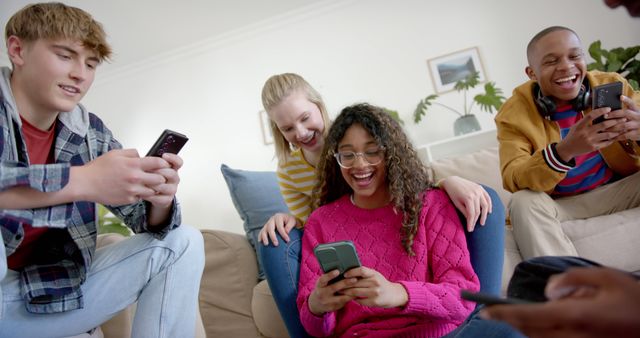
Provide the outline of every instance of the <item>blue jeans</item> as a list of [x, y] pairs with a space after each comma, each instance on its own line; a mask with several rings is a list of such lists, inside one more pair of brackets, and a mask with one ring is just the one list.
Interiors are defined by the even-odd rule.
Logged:
[[[291, 337], [308, 337], [299, 319], [299, 313], [296, 301], [301, 255], [301, 242], [302, 230], [294, 229], [289, 234], [290, 240], [287, 244], [277, 233], [279, 245], [277, 247], [270, 244], [266, 246], [258, 244], [258, 252], [262, 259], [263, 266], [272, 294]], [[490, 195], [492, 203], [492, 213], [488, 215], [484, 227], [477, 223], [473, 233], [465, 232], [472, 265], [479, 278], [482, 291], [499, 295], [501, 287], [501, 282], [504, 254], [504, 243], [505, 209], [496, 192], [487, 186], [482, 186]], [[461, 215], [462, 224], [466, 229], [466, 222]]]
[[137, 308], [133, 322], [132, 337], [194, 337], [199, 286], [204, 264], [204, 245], [201, 233], [194, 228], [183, 225], [168, 234], [163, 240], [158, 240], [147, 234], [139, 234], [96, 250], [93, 262], [82, 286], [84, 307], [78, 310], [51, 314], [34, 314], [26, 311], [24, 300], [21, 294], [19, 272], [6, 269], [5, 247], [0, 240], [0, 273], [2, 300], [0, 312], [0, 337], [60, 337], [77, 335], [90, 331], [133, 303], [137, 301]]
[[273, 296], [290, 337], [309, 337], [301, 323], [296, 301], [301, 257], [302, 234], [302, 230], [295, 228], [290, 231], [289, 236], [290, 240], [287, 244], [277, 232], [279, 246], [274, 246], [271, 242], [268, 246], [258, 243], [258, 253], [262, 258], [263, 268]]
[[446, 338], [475, 338], [479, 337], [486, 338], [526, 338], [524, 335], [509, 325], [503, 322], [483, 319], [478, 316], [478, 312], [485, 306], [479, 305], [465, 320], [460, 326], [450, 333], [443, 337]]
[[[492, 203], [492, 213], [488, 214], [484, 227], [477, 223], [473, 232], [465, 232], [468, 249], [470, 256], [471, 263], [480, 281], [481, 291], [498, 296], [501, 288], [504, 257], [505, 215], [505, 209], [497, 193], [492, 188], [482, 185], [489, 195]], [[466, 229], [466, 219], [459, 213], [462, 224]]]

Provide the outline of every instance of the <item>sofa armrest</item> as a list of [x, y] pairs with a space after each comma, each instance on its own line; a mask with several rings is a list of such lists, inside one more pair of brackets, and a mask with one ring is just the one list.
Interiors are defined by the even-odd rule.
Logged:
[[253, 320], [251, 309], [251, 300], [253, 289], [258, 282], [258, 267], [255, 253], [246, 238], [242, 235], [219, 230], [207, 230], [202, 230], [205, 248], [205, 266], [201, 282], [199, 297], [200, 309], [207, 337], [229, 337], [233, 336], [256, 337], [260, 336]]

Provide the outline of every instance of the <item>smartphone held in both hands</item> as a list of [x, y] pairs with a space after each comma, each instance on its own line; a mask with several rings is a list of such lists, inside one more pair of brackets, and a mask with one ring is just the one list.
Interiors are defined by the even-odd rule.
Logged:
[[344, 279], [344, 272], [350, 269], [361, 266], [354, 244], [350, 241], [340, 241], [336, 242], [328, 243], [317, 245], [314, 249], [314, 253], [324, 273], [339, 269], [340, 275], [329, 282], [331, 284], [343, 279]]
[[149, 151], [146, 156], [151, 156], [162, 157], [163, 153], [168, 153], [177, 154], [189, 139], [186, 136], [177, 132], [167, 129], [166, 128], [156, 141]]
[[[344, 273], [350, 269], [362, 266], [361, 264], [354, 245], [352, 241], [340, 241], [316, 245], [314, 249], [314, 253], [324, 273], [326, 273], [338, 269], [341, 274], [328, 283], [331, 284], [344, 279]], [[500, 297], [490, 294], [479, 292], [473, 292], [466, 290], [461, 290], [461, 298], [467, 300], [475, 302], [479, 304], [484, 304], [488, 306], [499, 304], [526, 304], [533, 302], [521, 299]]]

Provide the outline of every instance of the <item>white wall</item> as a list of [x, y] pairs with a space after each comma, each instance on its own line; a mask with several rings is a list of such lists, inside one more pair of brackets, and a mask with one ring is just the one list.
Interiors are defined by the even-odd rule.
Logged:
[[[234, 209], [219, 168], [223, 162], [235, 168], [255, 170], [275, 170], [272, 146], [263, 145], [258, 116], [261, 86], [270, 75], [283, 72], [296, 72], [302, 75], [323, 94], [333, 117], [345, 105], [361, 101], [366, 101], [398, 110], [405, 121], [407, 131], [417, 144], [434, 141], [453, 136], [452, 125], [456, 116], [446, 111], [432, 111], [420, 125], [413, 124], [411, 115], [419, 99], [433, 92], [426, 59], [478, 45], [487, 76], [509, 95], [515, 86], [526, 80], [524, 73], [526, 44], [535, 33], [550, 25], [565, 25], [577, 31], [586, 45], [597, 38], [603, 40], [604, 48], [639, 44], [640, 19], [631, 19], [624, 10], [610, 10], [599, 0], [570, 0], [506, 1], [494, 0], [424, 1], [351, 0], [327, 2], [281, 16], [269, 22], [249, 27], [147, 60], [99, 79], [83, 102], [93, 111], [99, 113], [123, 143], [144, 153], [164, 127], [186, 133], [191, 139], [181, 154], [185, 161], [179, 195], [184, 209], [184, 221], [195, 226], [242, 232], [241, 222]], [[483, 129], [494, 128], [492, 115], [477, 112]], [[442, 102], [461, 106], [461, 95], [452, 93], [443, 95]]]

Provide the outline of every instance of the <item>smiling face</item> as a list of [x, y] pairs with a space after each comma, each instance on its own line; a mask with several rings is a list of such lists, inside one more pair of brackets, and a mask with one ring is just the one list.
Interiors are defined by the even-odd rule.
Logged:
[[268, 114], [288, 142], [297, 147], [301, 148], [306, 152], [313, 154], [320, 154], [324, 143], [323, 133], [325, 126], [323, 121], [321, 112], [317, 105], [307, 99], [306, 95], [301, 91], [294, 91], [286, 97], [278, 104], [269, 110]]
[[525, 70], [530, 79], [536, 80], [540, 86], [543, 95], [553, 97], [557, 105], [564, 105], [576, 98], [579, 92], [587, 71], [584, 57], [584, 53], [579, 38], [572, 32], [568, 30], [558, 30], [549, 33], [540, 38], [535, 44], [529, 56], [529, 65]]
[[[358, 207], [370, 209], [381, 207], [389, 203], [391, 196], [389, 192], [386, 175], [386, 162], [383, 155], [382, 161], [375, 165], [370, 165], [363, 156], [358, 156], [350, 169], [340, 168], [343, 178], [352, 189], [354, 194], [354, 201]], [[347, 129], [343, 137], [338, 144], [337, 152], [350, 152], [361, 153], [374, 152], [380, 149], [380, 147], [374, 138], [370, 135], [368, 131], [359, 124], [354, 124]]]
[[8, 40], [9, 55], [14, 66], [11, 82], [11, 86], [21, 115], [36, 126], [42, 129], [47, 129], [46, 123], [53, 123], [58, 113], [72, 111], [87, 92], [93, 82], [96, 68], [100, 61], [94, 52], [84, 47], [81, 42], [67, 39], [55, 40], [45, 40], [41, 39], [31, 42], [25, 42], [14, 36]]

